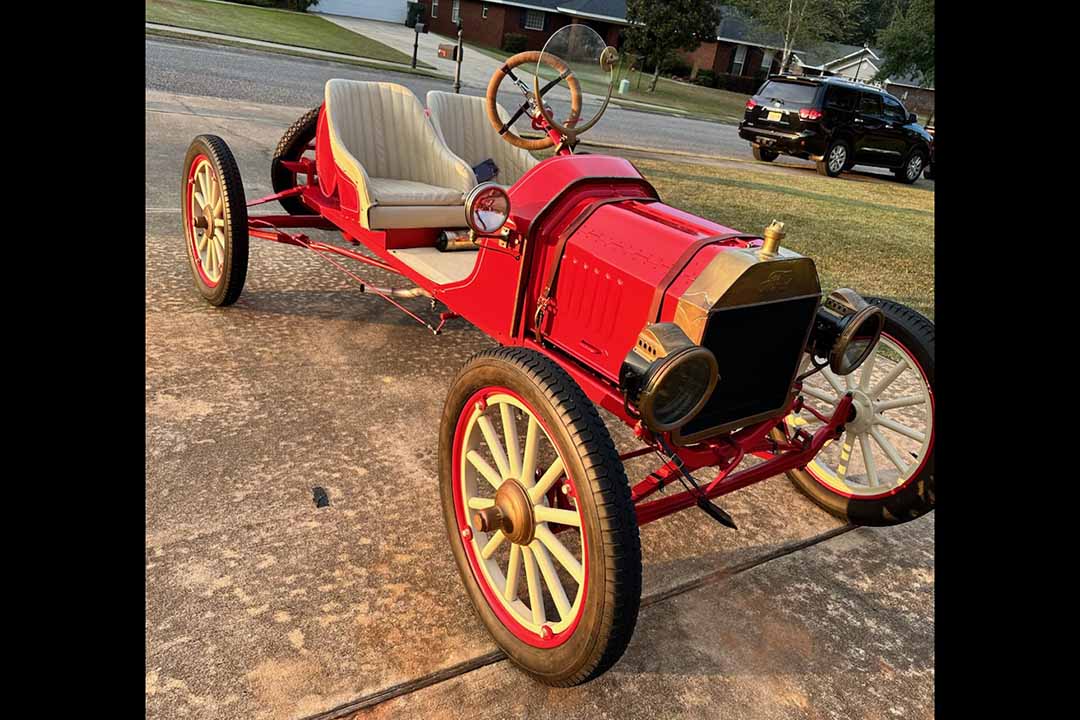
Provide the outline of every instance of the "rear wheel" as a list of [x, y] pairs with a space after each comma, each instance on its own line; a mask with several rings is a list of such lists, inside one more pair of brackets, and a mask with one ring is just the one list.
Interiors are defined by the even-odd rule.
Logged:
[[755, 144], [752, 148], [754, 158], [759, 161], [766, 162], [771, 162], [777, 158], [779, 154], [777, 151], [766, 149], [756, 145]]
[[248, 237], [246, 201], [237, 163], [225, 142], [219, 137], [212, 135], [200, 135], [193, 140], [186, 154], [181, 181], [182, 212], [188, 258], [196, 288], [207, 301], [216, 306], [229, 305], [237, 300], [245, 283], [248, 260]]
[[913, 150], [907, 161], [902, 168], [893, 170], [896, 179], [906, 184], [911, 184], [915, 182], [923, 172], [925, 165], [925, 154], [920, 150]]
[[[314, 147], [320, 107], [316, 107], [306, 113], [288, 128], [280, 140], [272, 156], [270, 170], [272, 186], [275, 193], [282, 192], [307, 182], [307, 176], [293, 172], [283, 165], [283, 161], [296, 161], [305, 156], [314, 160]], [[311, 214], [311, 210], [297, 196], [284, 197], [278, 201], [289, 214], [300, 215]]]
[[847, 168], [852, 156], [850, 147], [846, 141], [842, 140], [835, 140], [828, 147], [823, 159], [816, 162], [817, 170], [820, 174], [832, 177], [838, 176], [841, 172]]
[[[851, 375], [838, 377], [827, 368], [805, 380], [802, 397], [817, 410], [829, 415], [841, 396], [850, 391], [854, 397], [855, 419], [847, 424], [843, 436], [828, 445], [804, 468], [787, 473], [802, 492], [834, 515], [859, 525], [893, 525], [914, 519], [935, 508], [934, 449], [934, 323], [914, 310], [887, 299], [867, 297], [867, 301], [883, 309], [885, 325], [881, 340], [865, 363]], [[812, 433], [821, 423], [808, 411], [789, 415], [784, 422], [789, 435], [802, 426]]]
[[468, 361], [453, 383], [445, 405], [440, 432], [440, 485], [444, 517], [455, 559], [474, 608], [497, 643], [513, 661], [547, 685], [568, 686], [586, 682], [610, 668], [626, 650], [636, 622], [641, 593], [641, 562], [638, 530], [624, 470], [606, 428], [593, 405], [565, 371], [543, 355], [519, 348], [501, 348], [480, 353]]

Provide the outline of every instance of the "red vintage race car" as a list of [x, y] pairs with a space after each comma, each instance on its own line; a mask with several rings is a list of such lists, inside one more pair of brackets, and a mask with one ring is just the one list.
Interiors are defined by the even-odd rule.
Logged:
[[[247, 203], [236, 163], [224, 141], [208, 134], [194, 138], [184, 163], [181, 187], [186, 245], [196, 288], [214, 306], [236, 302], [244, 284], [250, 236], [310, 249], [438, 334], [450, 318], [465, 317], [499, 344], [469, 359], [449, 388], [439, 433], [439, 483], [448, 537], [468, 594], [487, 629], [512, 660], [546, 684], [565, 686], [584, 682], [611, 668], [627, 647], [638, 615], [642, 577], [639, 526], [691, 507], [732, 528], [736, 525], [715, 498], [784, 473], [819, 505], [854, 524], [883, 525], [914, 520], [934, 507], [934, 330], [932, 322], [906, 306], [842, 289], [823, 295], [814, 261], [781, 246], [783, 225], [775, 222], [760, 235], [742, 232], [666, 205], [650, 182], [623, 158], [573, 152], [579, 135], [598, 121], [607, 105], [616, 55], [589, 27], [578, 23], [556, 32], [543, 51], [513, 55], [492, 77], [485, 99], [431, 91], [425, 107], [399, 84], [329, 80], [324, 103], [290, 127], [275, 152], [270, 170], [275, 194]], [[630, 425], [642, 446], [620, 456], [595, 406]], [[397, 288], [373, 286], [342, 262], [342, 257], [398, 274], [411, 284]], [[627, 481], [623, 461], [654, 456], [658, 467], [634, 485]], [[500, 86], [508, 80], [521, 91], [521, 106], [510, 114], [497, 103]], [[248, 215], [248, 207], [277, 200], [288, 214]], [[340, 230], [343, 243], [314, 240], [300, 229]], [[542, 134], [529, 138], [514, 132], [520, 118]], [[556, 155], [539, 161], [529, 152], [554, 146]], [[429, 312], [408, 298], [428, 299]]]

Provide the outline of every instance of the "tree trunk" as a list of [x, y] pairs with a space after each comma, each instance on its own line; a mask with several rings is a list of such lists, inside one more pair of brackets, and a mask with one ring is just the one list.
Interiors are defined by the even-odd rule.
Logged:
[[660, 64], [658, 61], [655, 65], [654, 73], [648, 90], [651, 93], [655, 91], [655, 90], [660, 72]]

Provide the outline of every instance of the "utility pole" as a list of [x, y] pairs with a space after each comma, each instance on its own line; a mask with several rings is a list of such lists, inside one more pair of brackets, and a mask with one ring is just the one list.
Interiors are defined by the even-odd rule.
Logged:
[[453, 87], [455, 93], [459, 93], [461, 85], [460, 77], [463, 48], [463, 26], [461, 18], [459, 16], [458, 25], [458, 34], [457, 32], [458, 42], [456, 52], [456, 65], [454, 83]]

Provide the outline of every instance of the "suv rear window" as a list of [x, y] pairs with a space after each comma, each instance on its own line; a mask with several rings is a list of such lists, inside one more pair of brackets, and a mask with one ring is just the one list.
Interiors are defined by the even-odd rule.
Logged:
[[791, 82], [775, 81], [769, 81], [759, 90], [758, 95], [765, 98], [781, 100], [786, 104], [791, 103], [807, 105], [812, 103], [818, 89], [818, 85]]

